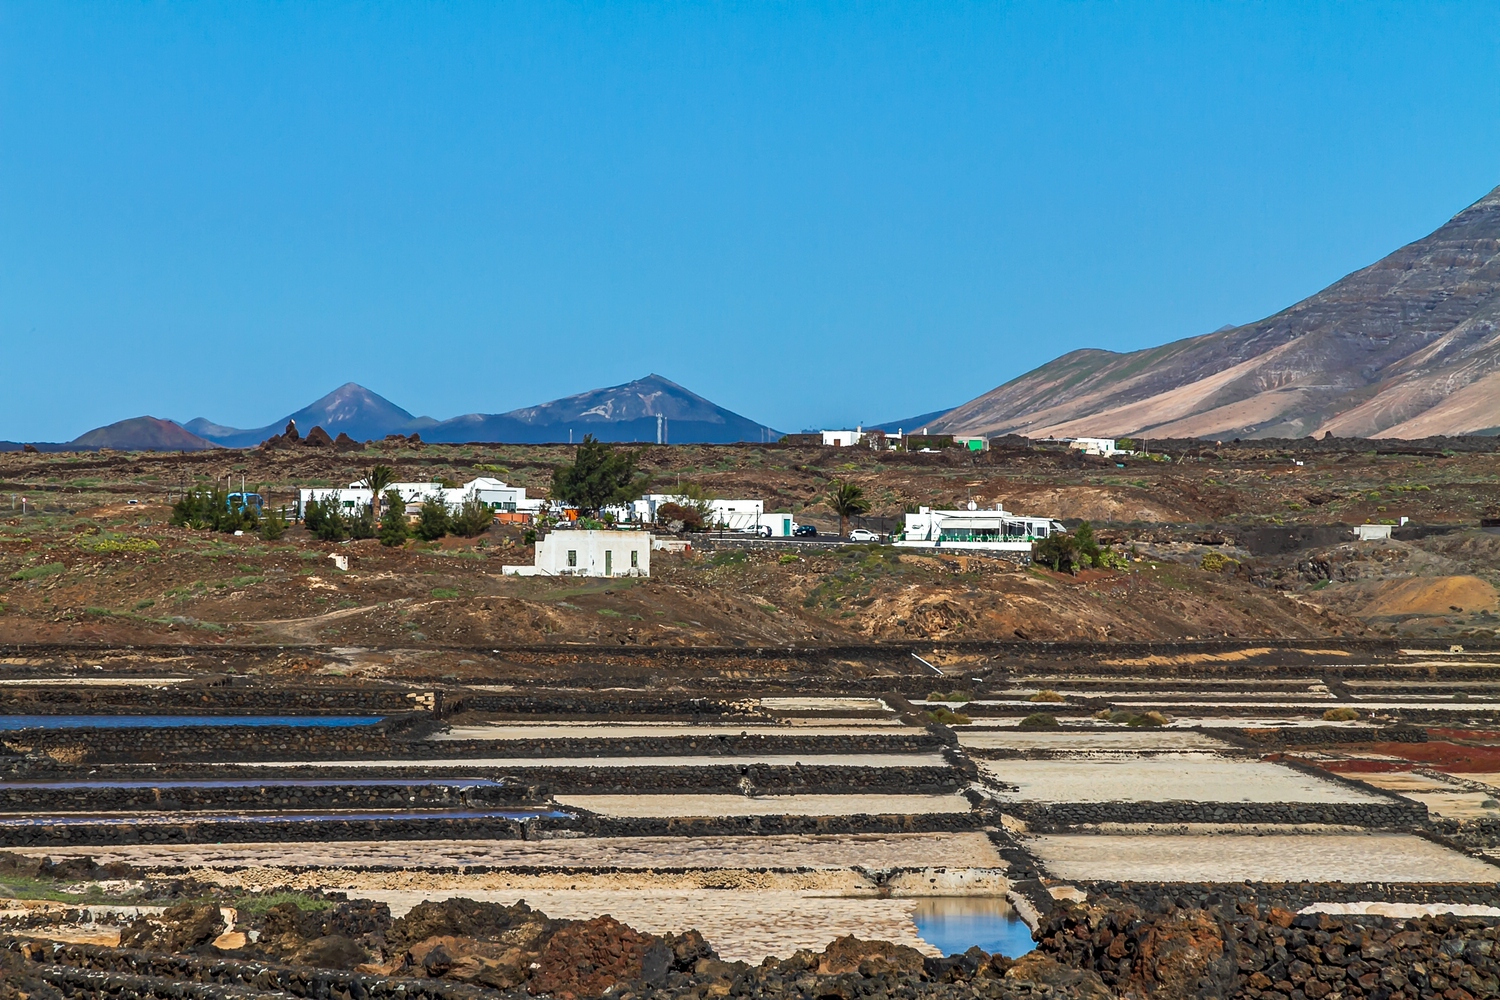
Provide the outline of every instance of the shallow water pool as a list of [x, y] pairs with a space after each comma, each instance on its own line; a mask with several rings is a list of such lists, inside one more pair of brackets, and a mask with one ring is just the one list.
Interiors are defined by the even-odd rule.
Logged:
[[253, 716], [129, 715], [0, 715], [0, 730], [97, 728], [109, 729], [201, 727], [352, 727], [370, 725], [383, 721], [381, 716]]
[[920, 937], [946, 955], [961, 953], [976, 945], [987, 952], [1014, 958], [1031, 951], [1035, 946], [1029, 926], [1023, 921], [1006, 900], [993, 897], [939, 897], [922, 899], [912, 915]]

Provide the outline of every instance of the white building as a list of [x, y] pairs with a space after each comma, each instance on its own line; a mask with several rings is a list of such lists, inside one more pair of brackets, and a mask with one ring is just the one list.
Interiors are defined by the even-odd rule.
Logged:
[[864, 437], [862, 426], [852, 430], [821, 430], [822, 445], [836, 447], [848, 447], [860, 444]]
[[1367, 524], [1356, 525], [1353, 531], [1359, 541], [1387, 540], [1392, 538], [1393, 525], [1385, 524]]
[[[493, 478], [479, 477], [457, 488], [445, 488], [438, 482], [408, 482], [394, 483], [381, 493], [395, 491], [411, 509], [431, 498], [437, 498], [453, 511], [457, 511], [471, 497], [476, 497], [496, 512], [537, 512], [546, 502], [539, 498], [528, 498], [524, 487], [513, 487]], [[306, 488], [299, 491], [297, 514], [301, 518], [309, 501], [335, 499], [347, 513], [357, 513], [372, 505], [372, 491], [355, 482], [346, 488]]]
[[1069, 448], [1083, 451], [1085, 455], [1110, 457], [1119, 454], [1120, 450], [1116, 448], [1116, 439], [1091, 438], [1080, 437], [1072, 439], [1067, 443]]
[[598, 577], [649, 576], [653, 537], [649, 532], [609, 530], [559, 530], [536, 540], [534, 566], [502, 566], [503, 575], [528, 576], [577, 576]]
[[902, 546], [964, 550], [1029, 552], [1033, 542], [1066, 530], [1061, 523], [1052, 519], [1024, 516], [1005, 511], [1000, 503], [991, 510], [939, 510], [923, 507], [915, 514], [906, 514], [906, 527], [894, 544]]
[[[716, 529], [721, 526], [732, 531], [754, 531], [769, 527], [772, 535], [790, 537], [793, 525], [791, 514], [767, 514], [764, 510], [764, 501], [757, 499], [714, 499], [707, 502], [710, 509], [706, 527]], [[620, 518], [627, 518], [644, 523], [655, 523], [657, 507], [670, 503], [686, 506], [695, 502], [685, 496], [665, 494], [650, 494], [628, 505], [609, 509]]]

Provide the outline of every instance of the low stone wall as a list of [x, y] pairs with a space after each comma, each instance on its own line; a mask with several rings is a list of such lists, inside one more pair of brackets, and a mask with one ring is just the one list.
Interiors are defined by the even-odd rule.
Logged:
[[[965, 813], [870, 815], [634, 818], [586, 816], [570, 827], [600, 837], [643, 836], [687, 836], [773, 835], [880, 834], [940, 832], [966, 832], [984, 828], [988, 821], [981, 813]], [[555, 820], [538, 820], [528, 825], [528, 838], [544, 839], [555, 830], [564, 828]]]
[[1500, 881], [1487, 883], [1394, 883], [1296, 882], [1292, 883], [1238, 882], [1234, 883], [1085, 881], [1075, 883], [1093, 898], [1105, 897], [1130, 903], [1150, 912], [1161, 912], [1169, 908], [1208, 908], [1250, 901], [1261, 907], [1278, 907], [1295, 912], [1316, 903], [1345, 903], [1375, 901], [1422, 904], [1433, 903], [1453, 903], [1479, 905], [1500, 905]]
[[199, 819], [176, 817], [158, 822], [122, 823], [77, 823], [65, 825], [40, 821], [29, 825], [0, 825], [0, 847], [23, 848], [143, 844], [234, 843], [274, 841], [356, 841], [472, 839], [508, 840], [525, 838], [525, 822], [501, 817], [475, 817], [469, 818], [405, 816], [386, 819], [356, 819], [334, 818], [301, 821], [291, 820], [254, 821], [233, 819]]
[[251, 786], [191, 786], [58, 788], [53, 786], [11, 786], [0, 789], [0, 813], [65, 813], [135, 811], [214, 810], [392, 809], [498, 807], [533, 804], [550, 799], [550, 789], [544, 784], [522, 780], [483, 785], [447, 784], [431, 781], [391, 785], [365, 785], [345, 782], [311, 786], [278, 784], [274, 781]]
[[1108, 823], [1127, 824], [1233, 823], [1240, 824], [1326, 824], [1349, 825], [1382, 829], [1403, 829], [1423, 825], [1427, 818], [1426, 807], [1418, 803], [1393, 800], [1363, 803], [1247, 803], [1177, 802], [1015, 803], [1003, 805], [1003, 811], [1023, 820], [1036, 832], [1051, 832], [1079, 826]]
[[0, 690], [0, 714], [40, 715], [149, 714], [174, 715], [385, 715], [410, 712], [417, 707], [418, 698], [433, 692], [375, 685], [365, 688], [348, 687], [242, 686], [194, 682], [161, 686], [96, 686], [59, 684], [54, 687], [39, 679], [36, 686], [15, 686]]

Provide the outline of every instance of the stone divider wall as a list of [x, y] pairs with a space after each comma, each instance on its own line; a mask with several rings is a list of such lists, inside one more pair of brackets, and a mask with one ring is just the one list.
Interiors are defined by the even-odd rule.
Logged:
[[1280, 883], [1258, 882], [1213, 883], [1209, 882], [1119, 882], [1106, 880], [1073, 882], [1093, 899], [1106, 896], [1155, 912], [1172, 905], [1181, 908], [1204, 908], [1244, 900], [1254, 900], [1259, 906], [1275, 906], [1295, 912], [1315, 903], [1347, 903], [1373, 901], [1420, 904], [1449, 903], [1480, 905], [1500, 905], [1500, 881], [1481, 883], [1453, 882], [1416, 883], [1346, 882], [1296, 882]]
[[654, 737], [428, 741], [391, 738], [375, 727], [178, 727], [158, 729], [103, 729], [35, 730], [2, 734], [0, 744], [13, 754], [45, 754], [90, 763], [204, 760], [215, 762], [395, 758], [412, 760], [462, 758], [784, 754], [849, 754], [931, 752], [947, 744], [926, 730], [828, 736], [710, 734]]
[[1417, 802], [1317, 803], [1275, 802], [1256, 803], [1167, 801], [1148, 802], [1008, 803], [1002, 807], [1004, 812], [1022, 819], [1036, 832], [1052, 832], [1073, 827], [1107, 823], [1132, 824], [1232, 823], [1251, 824], [1327, 824], [1350, 825], [1382, 829], [1403, 829], [1424, 824], [1427, 818], [1426, 807]]
[[386, 819], [327, 818], [312, 820], [279, 820], [207, 819], [188, 816], [164, 818], [157, 822], [56, 824], [41, 821], [26, 825], [0, 825], [0, 847], [15, 848], [148, 844], [231, 843], [278, 841], [358, 841], [471, 839], [484, 840], [524, 840], [524, 822], [508, 817], [477, 816], [467, 817], [413, 815]]
[[189, 683], [160, 686], [110, 686], [66, 685], [48, 686], [44, 679], [35, 686], [13, 686], [0, 690], [0, 714], [47, 715], [189, 714], [270, 715], [386, 715], [410, 712], [417, 707], [417, 696], [431, 693], [391, 687], [373, 686], [366, 688], [232, 686]]
[[523, 805], [549, 801], [550, 791], [545, 784], [512, 781], [483, 785], [467, 785], [429, 781], [392, 785], [367, 785], [343, 783], [311, 786], [278, 784], [273, 780], [262, 784], [233, 787], [190, 786], [61, 788], [18, 785], [0, 787], [0, 812], [49, 813], [251, 809], [255, 810], [452, 808]]

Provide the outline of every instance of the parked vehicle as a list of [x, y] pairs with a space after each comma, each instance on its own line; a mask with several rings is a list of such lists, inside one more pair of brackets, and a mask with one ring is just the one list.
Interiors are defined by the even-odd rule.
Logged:
[[753, 533], [758, 537], [767, 538], [774, 537], [771, 525], [760, 525], [752, 529]]
[[806, 538], [813, 538], [817, 537], [818, 533], [815, 527], [809, 524], [800, 524], [795, 526], [792, 533], [793, 537]]
[[881, 536], [877, 533], [868, 529], [860, 528], [856, 528], [851, 531], [848, 538], [852, 542], [870, 542], [877, 543], [881, 541]]

